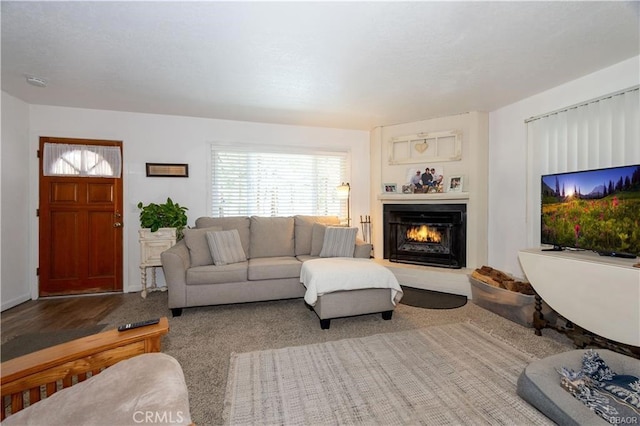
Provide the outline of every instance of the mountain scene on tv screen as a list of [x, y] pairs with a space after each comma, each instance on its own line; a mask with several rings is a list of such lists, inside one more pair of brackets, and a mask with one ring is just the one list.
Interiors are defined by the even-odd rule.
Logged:
[[562, 247], [579, 248], [607, 253], [626, 253], [640, 255], [640, 165], [542, 176], [542, 190], [541, 241], [546, 244], [551, 244]]

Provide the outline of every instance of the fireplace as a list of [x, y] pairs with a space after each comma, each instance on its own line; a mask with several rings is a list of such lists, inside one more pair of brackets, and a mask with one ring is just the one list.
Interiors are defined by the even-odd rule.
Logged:
[[384, 258], [392, 262], [416, 264], [452, 268], [461, 268], [466, 266], [466, 204], [384, 204]]

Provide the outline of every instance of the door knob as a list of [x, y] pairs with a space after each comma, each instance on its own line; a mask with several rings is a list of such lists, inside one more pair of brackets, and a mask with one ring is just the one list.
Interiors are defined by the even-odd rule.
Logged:
[[123, 226], [124, 225], [120, 222], [115, 222], [113, 225], [114, 228], [119, 228]]

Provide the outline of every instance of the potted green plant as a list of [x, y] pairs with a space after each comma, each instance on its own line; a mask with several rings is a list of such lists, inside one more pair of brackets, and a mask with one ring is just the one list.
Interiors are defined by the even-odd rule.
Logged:
[[162, 228], [175, 228], [176, 237], [179, 241], [183, 235], [183, 230], [187, 224], [187, 218], [186, 211], [188, 208], [180, 206], [178, 203], [175, 203], [168, 197], [166, 203], [161, 204], [151, 203], [144, 205], [140, 201], [137, 206], [140, 210], [140, 224], [142, 228], [148, 228], [152, 234]]

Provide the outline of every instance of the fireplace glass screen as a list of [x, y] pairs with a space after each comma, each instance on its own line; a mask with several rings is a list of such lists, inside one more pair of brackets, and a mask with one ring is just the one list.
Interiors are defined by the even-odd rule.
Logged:
[[466, 209], [454, 208], [445, 208], [441, 205], [434, 209], [430, 206], [409, 206], [403, 205], [394, 210], [385, 208], [385, 257], [393, 262], [418, 264], [451, 268], [460, 268], [465, 266], [466, 254], [465, 245], [466, 239], [465, 235], [466, 229], [465, 223]]

